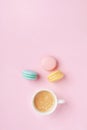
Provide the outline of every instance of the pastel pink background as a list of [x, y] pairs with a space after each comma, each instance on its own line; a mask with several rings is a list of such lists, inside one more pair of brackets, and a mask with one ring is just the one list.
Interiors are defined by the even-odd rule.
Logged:
[[[87, 130], [87, 0], [0, 0], [0, 130]], [[47, 88], [51, 89], [56, 92], [57, 96], [61, 98], [61, 97], [66, 99], [67, 103], [63, 107], [57, 109], [53, 115], [45, 117], [40, 116], [33, 112], [31, 105], [32, 94], [39, 88]], [[40, 65], [41, 58], [46, 55], [53, 55], [58, 59], [60, 63], [59, 68], [66, 74], [66, 78], [62, 81], [53, 85], [47, 81], [47, 77], [48, 73], [43, 70]], [[22, 78], [21, 72], [25, 69], [32, 69], [36, 71], [41, 74], [41, 78], [36, 82], [30, 82]]]

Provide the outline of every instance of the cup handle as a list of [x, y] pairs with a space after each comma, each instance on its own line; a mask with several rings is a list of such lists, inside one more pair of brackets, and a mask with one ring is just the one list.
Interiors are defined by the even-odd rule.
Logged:
[[64, 104], [65, 102], [65, 100], [63, 99], [59, 99], [57, 103], [60, 104]]

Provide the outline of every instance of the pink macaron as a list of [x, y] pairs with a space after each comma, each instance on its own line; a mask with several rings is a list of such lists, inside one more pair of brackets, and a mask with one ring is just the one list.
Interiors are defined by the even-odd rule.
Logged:
[[56, 58], [55, 58], [51, 56], [46, 56], [48, 57], [43, 58], [41, 62], [41, 64], [43, 68], [44, 69], [48, 71], [50, 71], [54, 70], [57, 66], [57, 62]]

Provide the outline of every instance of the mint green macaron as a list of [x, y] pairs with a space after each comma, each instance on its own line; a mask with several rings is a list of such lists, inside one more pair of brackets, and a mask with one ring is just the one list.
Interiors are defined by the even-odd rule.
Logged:
[[25, 79], [32, 80], [36, 80], [38, 76], [37, 72], [30, 70], [24, 70], [22, 73], [22, 74]]

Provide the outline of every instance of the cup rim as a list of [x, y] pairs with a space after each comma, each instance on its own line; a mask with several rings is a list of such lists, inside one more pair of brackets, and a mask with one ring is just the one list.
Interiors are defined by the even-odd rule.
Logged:
[[[56, 109], [58, 104], [58, 99], [54, 91], [49, 89], [40, 89], [38, 90], [34, 93], [34, 94], [32, 98], [33, 98], [32, 101], [33, 110], [41, 115], [49, 115], [53, 113]], [[41, 91], [46, 91], [50, 92], [53, 96], [55, 100], [55, 103], [52, 109], [46, 112], [41, 112], [35, 107], [34, 100], [36, 95], [40, 92], [43, 92]]]

